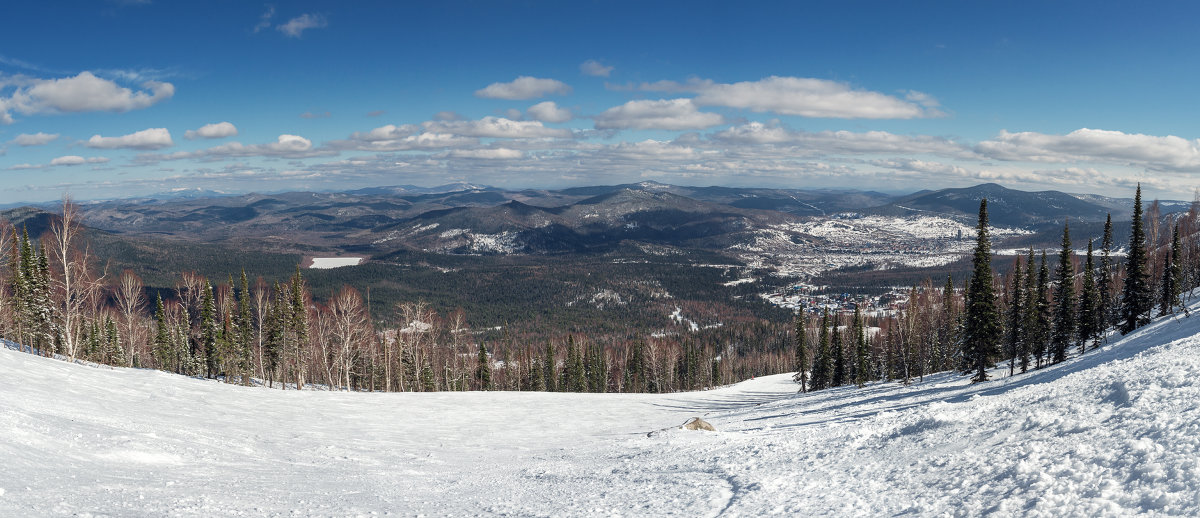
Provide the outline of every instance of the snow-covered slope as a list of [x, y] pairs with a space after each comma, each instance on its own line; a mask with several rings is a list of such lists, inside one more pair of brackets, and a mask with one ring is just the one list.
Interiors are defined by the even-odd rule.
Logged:
[[[788, 375], [765, 377], [715, 391], [666, 395], [499, 393], [375, 394], [287, 391], [237, 387], [150, 371], [83, 366], [0, 349], [0, 515], [296, 515], [427, 514], [760, 516], [765, 514], [878, 515], [979, 515], [1090, 516], [1140, 513], [1199, 515], [1200, 507], [1200, 317], [1160, 321], [1122, 340], [1053, 368], [1015, 376], [971, 386], [963, 378], [942, 374], [906, 387], [891, 383], [797, 395]], [[648, 434], [702, 414], [719, 432], [671, 430]]]

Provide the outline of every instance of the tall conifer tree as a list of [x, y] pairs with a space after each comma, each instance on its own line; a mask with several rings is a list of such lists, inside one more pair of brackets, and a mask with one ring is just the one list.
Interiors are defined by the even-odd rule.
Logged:
[[1121, 301], [1120, 330], [1122, 334], [1126, 334], [1150, 322], [1149, 314], [1154, 304], [1150, 288], [1145, 235], [1143, 225], [1143, 216], [1140, 183], [1136, 191], [1129, 251], [1126, 262], [1126, 277]]
[[974, 373], [971, 381], [980, 382], [988, 380], [987, 371], [998, 351], [1001, 323], [997, 306], [991, 266], [991, 252], [988, 225], [987, 201], [985, 197], [980, 204], [977, 232], [977, 242], [973, 257], [973, 271], [966, 297], [966, 317], [963, 342], [963, 348], [969, 366]]
[[1086, 349], [1088, 340], [1097, 343], [1101, 332], [1100, 297], [1095, 277], [1095, 267], [1093, 253], [1093, 242], [1089, 240], [1084, 271], [1082, 291], [1079, 302], [1078, 335], [1079, 347], [1081, 355]]
[[799, 315], [795, 318], [793, 339], [794, 345], [794, 368], [796, 372], [793, 377], [793, 380], [800, 385], [800, 392], [807, 392], [809, 388], [808, 370], [809, 370], [805, 328], [805, 318], [803, 310], [801, 308]]
[[1055, 297], [1052, 344], [1052, 359], [1054, 363], [1063, 362], [1066, 358], [1067, 350], [1076, 336], [1076, 296], [1074, 284], [1074, 268], [1072, 260], [1072, 252], [1069, 230], [1069, 224], [1064, 224], [1062, 246], [1059, 256], [1059, 263], [1056, 271], [1057, 283]]

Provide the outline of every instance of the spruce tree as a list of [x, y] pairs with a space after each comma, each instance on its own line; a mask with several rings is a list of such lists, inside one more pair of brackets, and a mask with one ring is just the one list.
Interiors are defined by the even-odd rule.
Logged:
[[1056, 271], [1057, 285], [1054, 299], [1055, 303], [1054, 311], [1052, 345], [1052, 359], [1054, 363], [1065, 361], [1068, 348], [1072, 343], [1076, 335], [1076, 297], [1074, 283], [1074, 269], [1072, 261], [1072, 251], [1068, 224], [1064, 224], [1062, 246], [1059, 256], [1059, 263]]
[[1111, 213], [1106, 218], [1101, 246], [1102, 253], [1097, 283], [1099, 294], [1099, 302], [1097, 308], [1097, 312], [1099, 320], [1099, 330], [1102, 333], [1114, 323], [1114, 309], [1113, 300], [1114, 296], [1113, 281], [1113, 271], [1112, 253], [1114, 245], [1111, 218]]
[[835, 313], [832, 319], [831, 326], [831, 340], [830, 347], [833, 358], [832, 359], [833, 369], [831, 381], [831, 387], [843, 386], [846, 382], [846, 366], [845, 349], [839, 328], [839, 319]]
[[205, 282], [204, 290], [202, 298], [200, 319], [200, 343], [198, 347], [199, 354], [205, 359], [205, 375], [210, 378], [216, 378], [219, 372], [220, 355], [218, 349], [218, 330], [216, 320], [216, 311], [213, 290], [210, 283]]
[[829, 387], [833, 372], [833, 368], [830, 347], [829, 324], [829, 312], [826, 307], [821, 318], [818, 346], [814, 359], [812, 374], [812, 390], [821, 390]]
[[854, 317], [854, 329], [853, 338], [855, 346], [855, 356], [856, 362], [854, 370], [856, 385], [861, 388], [872, 379], [870, 371], [870, 353], [866, 336], [865, 323], [861, 316], [860, 311], [856, 305]]
[[991, 366], [993, 358], [997, 355], [1001, 330], [1001, 322], [996, 302], [991, 265], [991, 253], [988, 226], [987, 201], [985, 197], [980, 204], [977, 232], [977, 242], [973, 257], [973, 271], [966, 297], [966, 318], [964, 332], [964, 352], [970, 366], [974, 372], [972, 382], [982, 382], [988, 379], [987, 368]]
[[477, 365], [475, 375], [477, 386], [480, 390], [492, 390], [492, 374], [489, 356], [485, 345], [481, 340], [478, 347]]
[[548, 341], [546, 347], [543, 361], [544, 377], [544, 387], [547, 392], [554, 392], [558, 391], [558, 374], [555, 348], [552, 341]]
[[1144, 235], [1140, 183], [1136, 192], [1129, 251], [1126, 262], [1126, 277], [1121, 302], [1120, 319], [1120, 333], [1126, 334], [1150, 322], [1149, 314], [1154, 304], [1150, 289], [1145, 234]]
[[247, 277], [243, 268], [240, 279], [240, 292], [238, 296], [238, 306], [235, 324], [237, 336], [235, 353], [238, 358], [238, 369], [241, 375], [243, 384], [249, 385], [250, 381], [253, 362], [253, 356], [252, 351], [254, 339], [253, 317], [251, 309], [251, 295]]
[[[1022, 330], [1024, 321], [1024, 306], [1025, 296], [1021, 281], [1023, 276], [1021, 257], [1018, 255], [1015, 260], [1010, 282], [1008, 288], [1009, 292], [1008, 297], [1009, 302], [1006, 335], [1006, 347], [1010, 357], [1009, 368], [1009, 375], [1013, 376], [1017, 362], [1022, 356]], [[1022, 364], [1022, 373], [1028, 365]]]
[[1160, 315], [1167, 315], [1173, 313], [1175, 309], [1182, 306], [1181, 296], [1182, 274], [1181, 263], [1182, 255], [1178, 223], [1174, 227], [1171, 248], [1164, 256], [1164, 265], [1159, 289], [1160, 307]]
[[795, 318], [793, 326], [794, 328], [793, 336], [794, 350], [794, 363], [793, 367], [796, 372], [793, 377], [793, 380], [800, 385], [799, 392], [806, 392], [809, 390], [808, 367], [808, 357], [805, 328], [805, 319], [803, 309], [801, 309], [799, 315]]
[[1093, 254], [1093, 242], [1089, 240], [1085, 265], [1082, 291], [1079, 303], [1078, 334], [1079, 348], [1081, 355], [1086, 349], [1088, 340], [1098, 344], [1101, 331], [1100, 296], [1095, 277], [1095, 268]]
[[1031, 245], [1025, 263], [1023, 311], [1021, 330], [1020, 346], [1021, 352], [1020, 364], [1022, 373], [1026, 372], [1031, 364], [1031, 357], [1035, 351], [1035, 344], [1038, 339], [1037, 314], [1037, 303], [1039, 295], [1035, 265], [1034, 251]]
[[1048, 347], [1052, 330], [1052, 314], [1053, 310], [1050, 297], [1050, 291], [1049, 268], [1045, 250], [1041, 254], [1037, 280], [1037, 297], [1035, 309], [1035, 341], [1032, 348], [1036, 359], [1037, 368], [1041, 368], [1048, 364], [1050, 348]]
[[951, 275], [947, 275], [946, 282], [942, 290], [942, 306], [937, 338], [938, 344], [938, 353], [935, 358], [934, 371], [943, 371], [953, 368], [951, 363], [953, 354], [959, 347], [960, 316], [956, 302], [956, 294]]
[[168, 326], [164, 304], [160, 294], [156, 302], [155, 316], [156, 330], [154, 341], [154, 357], [157, 363], [159, 369], [178, 373], [178, 363], [172, 350], [170, 336], [170, 331]]

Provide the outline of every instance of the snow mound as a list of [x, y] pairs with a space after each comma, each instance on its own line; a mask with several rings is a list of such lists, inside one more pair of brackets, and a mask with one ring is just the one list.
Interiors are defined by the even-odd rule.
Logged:
[[[763, 377], [712, 391], [659, 395], [527, 393], [373, 393], [302, 392], [240, 387], [145, 370], [100, 368], [51, 360], [0, 347], [0, 456], [7, 482], [0, 494], [1, 516], [54, 515], [523, 515], [985, 515], [1061, 516], [1200, 515], [1200, 318], [1163, 319], [1107, 346], [1040, 371], [1008, 377], [1006, 366], [993, 370], [994, 381], [972, 385], [963, 377], [944, 372], [908, 386], [885, 382], [797, 395], [789, 374]], [[678, 423], [698, 415], [720, 432], [696, 433], [679, 430]]]

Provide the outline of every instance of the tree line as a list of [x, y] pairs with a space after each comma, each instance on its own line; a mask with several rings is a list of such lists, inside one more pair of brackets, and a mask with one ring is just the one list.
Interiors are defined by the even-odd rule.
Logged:
[[132, 269], [114, 275], [103, 268], [81, 235], [80, 207], [65, 199], [61, 211], [41, 239], [31, 239], [26, 229], [0, 225], [0, 336], [24, 346], [28, 352], [112, 365], [156, 369], [239, 384], [295, 389], [316, 387], [360, 391], [529, 390], [588, 392], [664, 392], [701, 389], [790, 369], [786, 325], [752, 319], [684, 336], [625, 336], [614, 334], [563, 333], [558, 339], [532, 339], [515, 331], [522, 326], [503, 326], [498, 339], [495, 330], [470, 329], [463, 309], [440, 313], [421, 300], [402, 301], [374, 311], [360, 291], [346, 284], [322, 301], [315, 301], [299, 266], [288, 278], [270, 282], [260, 277], [252, 280], [245, 270], [214, 280], [193, 272], [182, 272], [173, 290], [152, 294]]
[[1123, 263], [1118, 261], [1110, 215], [1106, 221], [1097, 256], [1096, 239], [1088, 238], [1086, 254], [1080, 260], [1073, 247], [1069, 222], [1064, 222], [1061, 246], [1052, 265], [1045, 249], [1016, 255], [1011, 271], [1003, 275], [994, 274], [986, 199], [981, 200], [971, 275], [959, 289], [949, 277], [939, 290], [930, 280], [910, 290], [907, 302], [893, 314], [866, 319], [856, 311], [851, 318], [831, 313], [797, 315], [792, 335], [794, 379], [803, 391], [892, 379], [906, 383], [932, 373], [953, 370], [971, 375], [974, 383], [988, 380], [988, 369], [1007, 361], [1010, 376], [1064, 361], [1073, 350], [1081, 354], [1102, 345], [1111, 329], [1125, 334], [1149, 323], [1152, 317], [1187, 312], [1182, 296], [1200, 285], [1200, 196], [1187, 212], [1163, 219], [1157, 201], [1144, 214], [1140, 186], [1135, 193], [1131, 235]]

